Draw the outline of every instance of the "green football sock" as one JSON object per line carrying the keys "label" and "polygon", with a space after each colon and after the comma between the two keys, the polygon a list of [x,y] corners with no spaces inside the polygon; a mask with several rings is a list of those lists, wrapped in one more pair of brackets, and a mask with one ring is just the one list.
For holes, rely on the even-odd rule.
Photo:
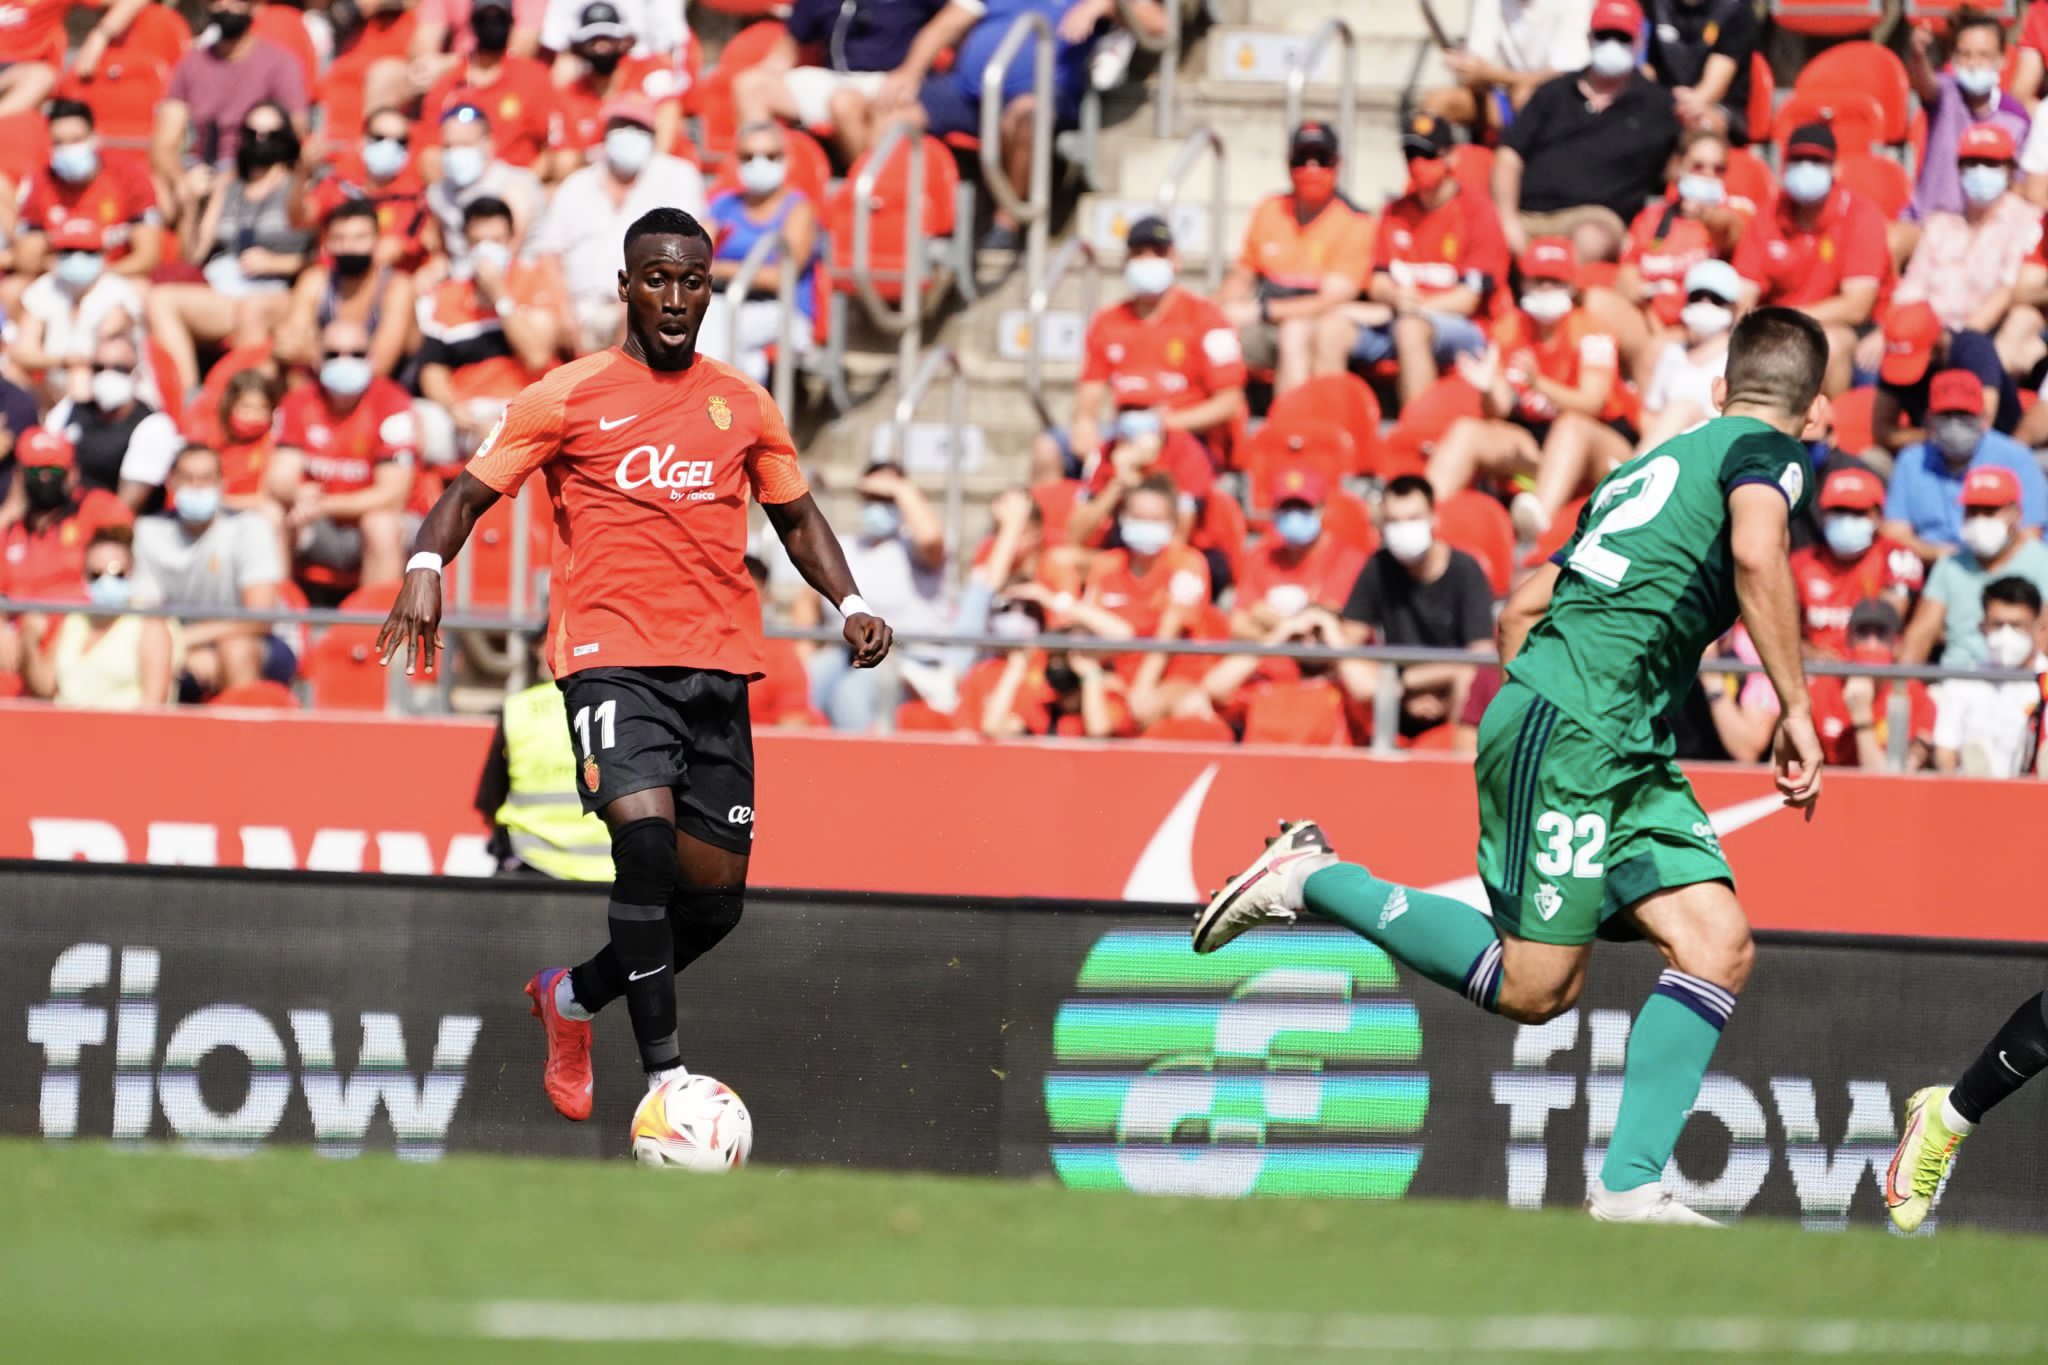
{"label": "green football sock", "polygon": [[1490,920],[1467,903],[1381,880],[1359,865],[1339,863],[1312,873],[1303,884],[1304,901],[1313,912],[1342,924],[1386,950],[1394,958],[1441,985],[1461,993],[1483,1009],[1494,1010],[1500,979],[1501,947]]}
{"label": "green football sock", "polygon": [[1616,1124],[1603,1164],[1600,1181],[1609,1191],[1622,1192],[1659,1181],[1698,1094],[1721,1032],[1734,1007],[1735,995],[1710,981],[1668,968],[1634,1022],[1627,1046],[1622,1094]]}

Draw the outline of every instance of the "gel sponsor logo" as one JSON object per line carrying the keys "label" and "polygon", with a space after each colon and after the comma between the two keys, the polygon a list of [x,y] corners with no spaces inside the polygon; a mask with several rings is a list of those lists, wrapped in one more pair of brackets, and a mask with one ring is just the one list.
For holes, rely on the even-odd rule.
{"label": "gel sponsor logo", "polygon": [[[39,1130],[46,1139],[77,1138],[86,1054],[106,1047],[110,1012],[113,1020],[112,1139],[135,1141],[147,1138],[159,1113],[172,1135],[189,1142],[231,1149],[254,1148],[273,1136],[296,1087],[311,1117],[315,1142],[326,1155],[356,1156],[378,1109],[385,1113],[402,1158],[438,1158],[463,1091],[467,1065],[482,1025],[475,1015],[441,1016],[428,1072],[423,1076],[408,1070],[406,1042],[398,1015],[373,1011],[360,1014],[361,1041],[353,1070],[344,1071],[337,1059],[331,1011],[290,1009],[283,1033],[266,1014],[231,1001],[205,1005],[173,1023],[160,1019],[156,994],[163,958],[154,947],[77,943],[58,953],[50,972],[50,999],[27,1009],[27,1039],[42,1049],[44,1061],[39,1100]],[[118,994],[110,1009],[92,998],[115,983],[118,961]],[[215,1078],[246,1075],[243,1081],[202,1085],[202,1068]],[[208,1061],[220,1053],[238,1054],[222,1066]],[[291,1037],[297,1063],[286,1049],[284,1032]]]}
{"label": "gel sponsor logo", "polygon": [[1100,937],[1081,966],[1076,997],[1062,1002],[1054,1024],[1055,1068],[1044,1080],[1054,1170],[1068,1186],[1233,1197],[1270,1194],[1392,1198],[1405,1194],[1421,1160],[1420,1132],[1429,1097],[1428,1076],[1412,1069],[1421,1051],[1420,1021],[1412,1003],[1385,995],[1398,987],[1392,964],[1378,948],[1346,931],[1305,928],[1287,935],[1245,937],[1214,956],[1194,956],[1179,929],[1118,930]]}
{"label": "gel sponsor logo", "polygon": [[[671,502],[684,500],[684,490],[709,490],[714,482],[715,462],[708,460],[676,460],[676,445],[672,443],[660,447],[650,444],[638,445],[621,459],[615,471],[615,483],[623,491],[635,491],[643,487],[669,490]],[[713,495],[706,493],[703,498],[693,494],[690,500],[703,500]]]}
{"label": "gel sponsor logo", "polygon": [[[1774,1076],[1768,1082],[1768,1098],[1784,1137],[1783,1147],[1773,1145],[1764,1099],[1744,1081],[1710,1072],[1691,1111],[1690,1125],[1715,1124],[1728,1134],[1726,1153],[1717,1171],[1686,1171],[1674,1157],[1664,1172],[1663,1183],[1687,1205],[1712,1216],[1739,1216],[1755,1200],[1776,1164],[1782,1163],[1791,1180],[1805,1226],[1832,1230],[1845,1226],[1855,1190],[1867,1179],[1881,1201],[1884,1174],[1897,1138],[1891,1092],[1883,1080],[1846,1080],[1847,1113],[1838,1140],[1830,1143],[1821,1132],[1814,1081],[1804,1076]],[[1492,1100],[1507,1111],[1507,1200],[1511,1207],[1528,1208],[1579,1202],[1601,1166],[1617,1119],[1631,1015],[1619,1010],[1572,1010],[1545,1024],[1520,1026],[1515,1033],[1511,1069],[1492,1075]],[[1552,1114],[1571,1111],[1584,1103],[1589,1137],[1582,1154],[1582,1184],[1565,1177],[1562,1190],[1552,1187],[1547,1129]],[[1578,1050],[1583,1036],[1586,1047],[1584,1071],[1552,1069]]]}
{"label": "gel sponsor logo", "polygon": [[381,871],[388,874],[490,876],[496,871],[484,835],[452,834],[438,859],[427,834],[416,831],[374,831],[340,828],[318,828],[302,849],[293,829],[267,825],[229,826],[230,843],[220,825],[185,821],[148,821],[139,855],[120,825],[105,820],[39,817],[30,819],[31,857],[44,860],[195,866],[239,866],[262,869],[343,872]]}

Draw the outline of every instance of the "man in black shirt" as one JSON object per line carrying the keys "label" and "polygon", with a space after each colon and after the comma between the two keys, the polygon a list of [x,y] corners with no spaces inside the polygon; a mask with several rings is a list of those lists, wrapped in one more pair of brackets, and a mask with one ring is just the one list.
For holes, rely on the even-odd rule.
{"label": "man in black shirt", "polygon": [[[1433,493],[1426,479],[1406,474],[1390,482],[1382,499],[1382,547],[1371,557],[1357,579],[1342,614],[1353,642],[1489,651],[1494,641],[1493,597],[1485,572],[1474,558],[1436,539]],[[1415,664],[1402,671],[1401,735],[1409,738],[1461,717],[1477,671],[1476,666],[1451,663]],[[1344,669],[1344,682],[1359,703],[1370,705],[1376,670]]]}
{"label": "man in black shirt", "polygon": [[1585,70],[1560,76],[1538,88],[1506,133],[1493,165],[1492,190],[1512,252],[1519,256],[1532,238],[1569,236],[1581,261],[1615,259],[1626,237],[1626,225],[1649,198],[1661,193],[1680,130],[1674,96],[1638,69],[1635,45],[1643,23],[1636,0],[1596,0],[1590,25],[1591,59]]}
{"label": "man in black shirt", "polygon": [[1751,88],[1751,64],[1759,39],[1759,24],[1751,0],[1647,0],[1650,34],[1648,64],[1657,81],[1672,92],[1678,116],[1685,129],[1710,128],[1738,146],[1750,141],[1747,112]]}

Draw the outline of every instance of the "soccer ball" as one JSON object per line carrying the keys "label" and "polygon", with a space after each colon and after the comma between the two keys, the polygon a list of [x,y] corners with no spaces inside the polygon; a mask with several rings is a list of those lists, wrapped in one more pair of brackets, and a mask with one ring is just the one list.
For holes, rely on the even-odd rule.
{"label": "soccer ball", "polygon": [[738,1095],[726,1085],[704,1074],[675,1077],[648,1092],[635,1112],[631,1127],[631,1147],[636,1160],[651,1168],[715,1173],[739,1168],[750,1156],[753,1134],[752,1118]]}

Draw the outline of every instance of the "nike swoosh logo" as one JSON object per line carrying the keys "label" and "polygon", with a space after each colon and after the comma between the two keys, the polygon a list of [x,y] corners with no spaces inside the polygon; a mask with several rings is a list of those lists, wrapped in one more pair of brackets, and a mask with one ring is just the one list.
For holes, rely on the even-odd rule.
{"label": "nike swoosh logo", "polygon": [[637,419],[638,413],[626,417],[614,419],[600,418],[598,424],[601,431],[608,432]]}
{"label": "nike swoosh logo", "polygon": [[656,975],[661,969],[657,968],[641,973],[629,973],[628,982],[635,982]]}
{"label": "nike swoosh logo", "polygon": [[2001,1050],[1997,1053],[1999,1062],[2015,1075],[2020,1076],[2025,1075],[2018,1068],[2013,1066],[2009,1061],[2004,1050]]}

